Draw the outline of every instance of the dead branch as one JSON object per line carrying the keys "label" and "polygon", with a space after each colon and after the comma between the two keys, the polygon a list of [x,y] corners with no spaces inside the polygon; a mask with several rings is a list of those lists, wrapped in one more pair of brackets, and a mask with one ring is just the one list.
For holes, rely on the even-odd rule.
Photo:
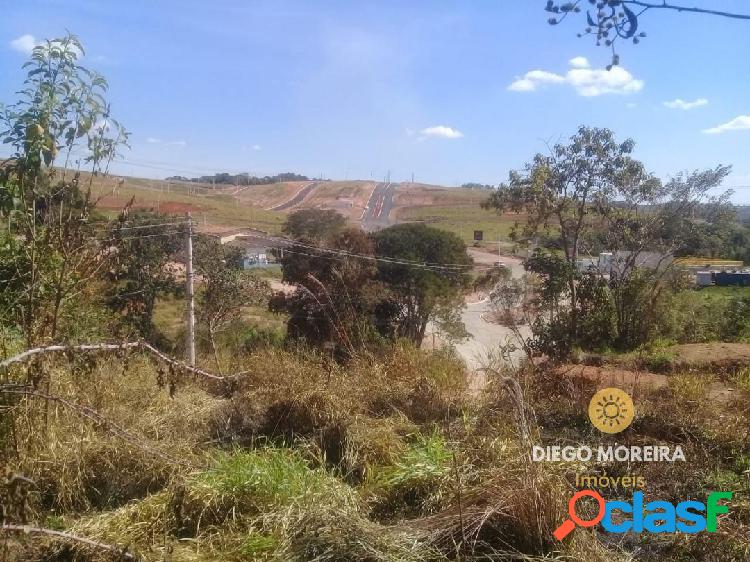
{"label": "dead branch", "polygon": [[30,386],[9,384],[0,386],[0,393],[5,394],[18,395],[41,399],[50,402],[56,402],[77,413],[82,417],[88,419],[98,426],[105,426],[109,432],[127,442],[169,462],[182,465],[183,461],[148,445],[136,436],[88,406],[77,404],[59,396],[48,394],[37,390]]}
{"label": "dead branch", "polygon": [[140,349],[175,367],[198,376],[217,381],[231,381],[250,372],[246,371],[224,376],[216,374],[188,364],[168,356],[156,348],[146,342],[138,341],[113,344],[104,343],[71,345],[51,345],[30,349],[0,362],[0,370],[15,364],[22,363],[37,355],[50,353],[69,352],[89,352],[116,351],[132,349]]}
{"label": "dead branch", "polygon": [[28,534],[40,534],[68,541],[76,542],[117,554],[124,559],[131,560],[139,560],[140,558],[122,548],[69,533],[46,528],[23,525],[3,524],[0,528],[4,532]]}

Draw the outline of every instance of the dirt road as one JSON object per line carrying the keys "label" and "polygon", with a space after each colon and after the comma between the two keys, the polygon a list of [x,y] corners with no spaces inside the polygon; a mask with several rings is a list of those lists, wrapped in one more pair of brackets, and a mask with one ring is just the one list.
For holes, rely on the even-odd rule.
{"label": "dirt road", "polygon": [[[490,310],[489,302],[486,298],[477,302],[468,302],[462,313],[462,320],[471,338],[456,345],[456,349],[467,365],[468,370],[472,373],[470,377],[472,388],[481,389],[485,384],[483,372],[477,370],[489,364],[490,355],[498,356],[501,346],[513,345],[516,349],[508,354],[505,361],[517,366],[524,357],[521,342],[510,328],[485,320]],[[517,278],[522,276],[524,271],[521,259],[510,256],[502,256],[477,248],[469,248],[468,252],[474,260],[475,264],[480,266],[493,265],[499,261],[506,265],[511,271],[512,276]],[[520,330],[520,335],[523,339],[530,337],[531,333],[528,327],[524,326]]]}

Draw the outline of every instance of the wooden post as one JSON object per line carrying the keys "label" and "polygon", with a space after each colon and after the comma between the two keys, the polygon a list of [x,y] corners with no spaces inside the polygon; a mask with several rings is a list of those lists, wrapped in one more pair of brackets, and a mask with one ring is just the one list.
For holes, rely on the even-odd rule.
{"label": "wooden post", "polygon": [[194,302],[194,284],[193,261],[192,232],[192,221],[191,214],[188,212],[187,217],[186,259],[186,286],[187,308],[186,312],[187,320],[187,361],[190,366],[195,366],[195,337],[194,333],[195,325]]}

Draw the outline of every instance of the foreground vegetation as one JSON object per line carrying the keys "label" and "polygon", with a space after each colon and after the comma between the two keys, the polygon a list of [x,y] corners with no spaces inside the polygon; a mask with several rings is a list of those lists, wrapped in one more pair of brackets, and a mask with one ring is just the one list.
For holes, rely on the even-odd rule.
{"label": "foreground vegetation", "polygon": [[[516,374],[523,393],[518,395],[496,375],[481,395],[467,393],[462,364],[446,352],[425,353],[405,344],[371,357],[361,357],[342,368],[313,353],[273,348],[225,359],[246,373],[232,380],[231,389],[139,355],[46,356],[28,366],[16,365],[7,372],[5,385],[43,371],[51,380],[43,396],[2,394],[5,407],[16,411],[3,425],[6,518],[102,543],[95,547],[72,539],[30,534],[7,538],[2,548],[6,560],[115,560],[129,554],[147,560],[531,560],[536,559],[627,560],[637,548],[639,560],[744,560],[750,553],[750,502],[747,387],[723,406],[721,419],[702,397],[706,377],[678,377],[665,389],[639,391],[637,421],[616,440],[621,443],[681,443],[689,463],[634,463],[626,470],[646,477],[645,495],[670,500],[698,499],[711,487],[734,491],[736,498],[719,536],[665,536],[656,541],[630,537],[616,543],[596,531],[578,530],[573,541],[558,544],[550,534],[563,518],[576,472],[616,475],[622,470],[618,464],[530,463],[528,445],[565,437],[570,444],[598,441],[584,414],[596,383],[583,379],[564,379],[539,367]],[[84,419],[87,406],[94,407],[106,423]],[[529,424],[529,437],[519,431],[519,415]],[[610,490],[610,497],[625,496],[628,490]]]}

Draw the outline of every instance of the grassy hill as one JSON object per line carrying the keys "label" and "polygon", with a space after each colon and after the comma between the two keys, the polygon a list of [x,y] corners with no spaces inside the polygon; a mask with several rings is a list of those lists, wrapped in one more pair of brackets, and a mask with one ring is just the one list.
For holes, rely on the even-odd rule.
{"label": "grassy hill", "polygon": [[[237,187],[129,177],[96,177],[92,181],[93,193],[99,200],[98,209],[113,216],[133,199],[133,208],[155,210],[163,213],[183,215],[189,211],[203,231],[213,231],[242,227],[252,227],[271,232],[278,232],[287,214],[301,208],[335,209],[354,223],[359,222],[376,182],[358,180],[318,182],[301,202],[281,212],[269,210],[291,199],[310,182],[281,182],[272,184]],[[424,222],[434,227],[457,233],[468,244],[473,243],[474,230],[483,230],[485,245],[499,240],[507,241],[510,230],[518,217],[514,215],[499,216],[494,212],[481,209],[480,204],[487,196],[486,191],[406,183],[397,185],[391,217],[392,222]]]}

